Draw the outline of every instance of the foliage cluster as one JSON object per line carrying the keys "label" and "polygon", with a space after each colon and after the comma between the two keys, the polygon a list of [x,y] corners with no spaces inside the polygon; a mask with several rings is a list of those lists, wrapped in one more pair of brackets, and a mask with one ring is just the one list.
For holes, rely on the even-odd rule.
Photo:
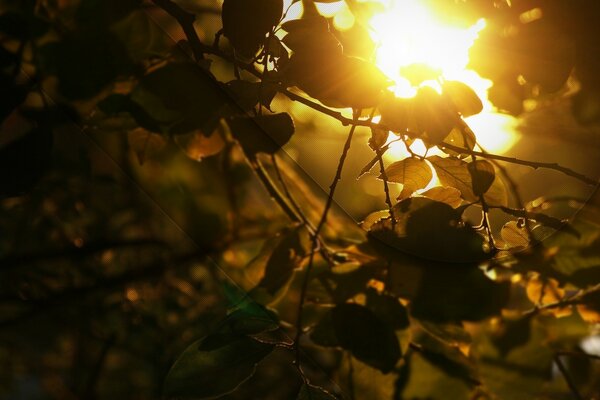
{"label": "foliage cluster", "polygon": [[[42,351],[45,379],[33,385],[4,376],[6,393],[23,393],[41,386],[50,398],[132,397],[147,398],[277,398],[318,399],[353,398],[589,398],[600,395],[598,355],[585,352],[585,340],[599,340],[594,327],[600,323],[600,217],[594,204],[567,221],[582,202],[574,198],[523,199],[508,167],[513,164],[560,172],[588,186],[598,181],[557,163],[524,160],[484,151],[464,118],[482,112],[483,103],[468,85],[436,77],[440,91],[421,83],[415,98],[397,98],[389,89],[391,82],[371,61],[366,30],[362,23],[377,3],[347,1],[359,21],[351,33],[338,32],[317,10],[314,0],[303,0],[303,18],[286,20],[282,0],[224,0],[222,9],[196,1],[81,0],[77,1],[7,0],[0,2],[0,84],[2,88],[0,155],[1,230],[14,233],[1,240],[0,328],[8,346],[1,349],[0,358],[12,374],[24,368],[33,378]],[[600,82],[597,78],[600,7],[588,1],[437,1],[438,9],[488,21],[489,25],[473,49],[472,66],[494,81],[490,99],[505,112],[523,113],[523,100],[566,96],[567,80],[576,80],[581,88],[572,99],[573,113],[582,124],[600,121]],[[298,102],[347,126],[349,131],[323,207],[308,180],[295,171],[281,151],[298,133],[297,117],[282,107],[283,99]],[[360,228],[334,208],[334,195],[357,130],[369,130],[372,159],[362,173],[377,170],[387,208],[366,216]],[[386,165],[384,156],[393,141],[404,144],[410,157]],[[419,155],[410,148],[416,139],[443,155]],[[145,195],[165,200],[161,211],[147,202]],[[68,354],[90,369],[68,368]],[[542,19],[527,20],[527,11],[542,9]],[[220,30],[212,33],[210,16],[218,15]],[[93,156],[93,145],[107,152],[104,157]],[[501,226],[494,225],[493,213],[504,215]],[[401,185],[399,197],[391,196],[391,185]],[[109,173],[111,162],[120,165],[120,173]],[[131,162],[128,149],[134,152],[140,165]],[[30,347],[14,359],[12,350]],[[123,373],[134,383],[118,382]]]}

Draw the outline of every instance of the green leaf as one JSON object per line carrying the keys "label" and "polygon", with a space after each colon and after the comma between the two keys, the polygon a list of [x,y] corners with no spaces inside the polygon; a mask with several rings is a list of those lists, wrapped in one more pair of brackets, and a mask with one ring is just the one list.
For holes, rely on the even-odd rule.
{"label": "green leaf", "polygon": [[299,400],[334,400],[337,398],[322,388],[320,387],[304,383],[301,388],[296,399]]}
{"label": "green leaf", "polygon": [[452,102],[456,108],[457,111],[464,117],[466,117],[478,114],[483,110],[483,104],[481,100],[472,88],[460,81],[445,81],[442,86],[443,94],[447,96]]}
{"label": "green leaf", "polygon": [[239,142],[247,156],[254,159],[258,153],[274,154],[284,145],[290,140],[295,131],[294,122],[288,113],[278,113],[280,114],[262,115],[254,117],[236,117],[232,118],[227,121],[234,137]]}
{"label": "green leaf", "polygon": [[493,165],[489,161],[485,160],[477,160],[468,164],[467,167],[472,179],[472,186],[474,195],[479,197],[488,191],[493,183],[495,179],[495,171]]}
{"label": "green leaf", "polygon": [[245,336],[225,334],[215,334],[199,340],[190,345],[177,359],[166,377],[164,393],[168,399],[205,399],[224,395],[233,391],[242,383],[252,376],[258,363],[274,349],[272,345],[259,342],[251,338]]}
{"label": "green leaf", "polygon": [[366,307],[355,304],[346,304],[337,305],[331,312],[331,316],[336,337],[341,347],[352,352],[353,356],[371,366],[384,372],[390,372],[395,366],[401,356],[400,346],[393,329],[380,319]]}
{"label": "green leaf", "polygon": [[[407,159],[395,162],[386,168],[386,174],[389,181],[403,184],[402,191],[399,196],[399,199],[403,199],[408,197],[417,190],[421,189],[427,186],[433,177],[431,169],[428,163],[424,160],[416,158],[405,158]],[[383,180],[383,174],[378,177]]]}

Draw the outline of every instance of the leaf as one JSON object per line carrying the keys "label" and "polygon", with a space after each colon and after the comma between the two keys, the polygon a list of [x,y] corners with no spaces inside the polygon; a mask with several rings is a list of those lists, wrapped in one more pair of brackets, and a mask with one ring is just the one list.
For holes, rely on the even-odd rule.
{"label": "leaf", "polygon": [[410,324],[407,310],[396,297],[390,295],[377,293],[375,289],[368,289],[366,294],[367,298],[367,307],[382,321],[386,323],[395,330],[408,328]]}
{"label": "leaf", "polygon": [[413,99],[398,98],[390,95],[384,97],[379,106],[381,114],[381,123],[395,133],[404,133],[408,131],[415,133],[419,133],[417,123],[413,114],[412,115]]}
{"label": "leaf", "polygon": [[596,290],[585,294],[581,300],[581,304],[577,304],[577,309],[580,315],[583,320],[590,324],[600,324],[600,291]]}
{"label": "leaf", "polygon": [[268,108],[270,105],[277,92],[277,86],[264,81],[262,82],[251,82],[243,80],[233,80],[226,84],[227,88],[231,91],[232,95],[239,106],[242,110],[248,112],[253,110],[256,105],[260,103]]}
{"label": "leaf", "polygon": [[140,164],[143,165],[146,160],[155,156],[166,147],[167,141],[160,135],[152,132],[140,127],[130,131],[129,130],[127,137],[129,145],[135,153]]}
{"label": "leaf", "polygon": [[474,265],[468,269],[466,265],[461,268],[452,268],[452,265],[444,264],[430,264],[422,266],[428,269],[421,279],[419,289],[417,294],[410,304],[411,315],[420,319],[440,323],[456,323],[462,321],[479,321],[499,314],[509,299],[510,282],[496,282],[486,277],[484,273]]}
{"label": "leaf", "polygon": [[195,64],[187,62],[173,62],[153,71],[142,78],[131,94],[131,101],[155,121],[161,132],[173,134],[184,134],[199,130],[208,137],[214,131],[224,113],[225,106],[231,102],[224,92],[222,88],[210,72]]}
{"label": "leaf", "polygon": [[459,81],[445,81],[442,85],[443,94],[447,96],[452,102],[456,108],[457,111],[464,117],[466,117],[478,114],[483,110],[483,104],[481,100],[471,87]]}
{"label": "leaf", "polygon": [[371,136],[368,142],[371,149],[375,150],[380,149],[384,146],[387,141],[389,134],[389,132],[385,130],[376,128],[371,128]]}
{"label": "leaf", "polygon": [[420,85],[425,81],[430,80],[437,80],[441,75],[441,70],[430,66],[424,63],[414,63],[407,66],[402,66],[400,69],[400,75],[407,79],[411,84],[412,86],[416,87]]}
{"label": "leaf", "polygon": [[442,144],[446,143],[464,149],[469,150],[473,150],[475,146],[477,140],[473,131],[469,129],[454,128],[450,133],[438,147],[448,154],[457,157],[461,158],[465,158],[468,154],[463,154],[447,148]]}
{"label": "leaf", "polygon": [[[565,290],[559,287],[559,284],[557,280],[550,278],[543,279],[537,275],[528,279],[526,290],[527,296],[533,304],[541,306],[558,302],[562,300],[565,296]],[[567,316],[571,314],[571,306],[566,306],[568,307],[554,308],[548,311],[558,317]]]}
{"label": "leaf", "polygon": [[392,328],[375,316],[373,312],[362,305],[344,303],[333,308],[331,316],[335,333],[341,347],[352,352],[353,356],[369,365],[386,373],[393,369],[401,356],[400,346]]}
{"label": "leaf", "polygon": [[566,233],[570,234],[578,238],[580,237],[580,233],[570,224],[568,220],[562,220],[551,216],[546,214],[527,211],[527,210],[516,209],[512,209],[507,207],[501,207],[500,209],[505,212],[511,215],[521,218],[527,218],[535,221],[539,223],[544,226],[552,228],[558,231],[562,231]]}
{"label": "leaf", "polygon": [[225,142],[218,130],[208,137],[200,132],[195,132],[187,134],[175,136],[174,140],[190,159],[197,161],[200,161],[207,157],[215,155],[221,152],[225,146]]}
{"label": "leaf", "polygon": [[461,194],[459,190],[453,187],[436,186],[420,194],[421,196],[426,197],[432,200],[448,204],[449,205],[454,208],[458,208],[462,203]]}
{"label": "leaf", "polygon": [[301,89],[309,95],[330,107],[343,108],[364,109],[376,106],[380,101],[384,90],[389,84],[387,77],[373,64],[358,58],[328,53],[315,57],[315,55],[295,52],[290,59],[289,63],[286,67],[285,73],[290,85],[294,85]]}
{"label": "leaf", "polygon": [[472,185],[472,177],[467,167],[467,163],[459,159],[450,157],[444,158],[437,156],[432,156],[427,158],[433,166],[442,185],[452,187],[458,189],[464,199],[470,202],[475,202],[478,200],[473,192]]}
{"label": "leaf", "polygon": [[273,331],[279,329],[279,321],[277,316],[274,312],[255,302],[252,302],[251,305],[243,308],[238,308],[228,315],[225,322],[229,327],[233,333],[244,335],[255,335],[260,333]]}
{"label": "leaf", "polygon": [[430,337],[424,336],[420,343],[421,347],[419,353],[423,358],[433,365],[441,370],[447,375],[460,380],[471,387],[480,385],[478,376],[474,361],[463,354],[458,348],[454,347],[448,346]]}
{"label": "leaf", "polygon": [[495,171],[493,165],[489,161],[485,160],[477,160],[468,164],[467,167],[471,175],[472,181],[472,186],[474,194],[479,197],[488,191],[493,183],[495,179]]}
{"label": "leaf", "polygon": [[304,383],[301,388],[296,399],[299,400],[334,400],[337,398],[331,394],[324,389],[320,387]]}
{"label": "leaf", "polygon": [[279,22],[283,12],[283,0],[258,0],[251,2],[244,0],[224,0],[222,8],[223,35],[228,39],[238,55],[247,60],[251,60],[264,42],[266,36]]}
{"label": "leaf", "polygon": [[[456,188],[460,191],[462,196],[466,201],[475,203],[479,200],[473,189],[473,179],[467,163],[462,160],[451,157],[444,158],[437,156],[433,156],[426,158],[433,166],[442,185]],[[484,198],[489,206],[506,206],[508,202],[508,195],[505,185],[499,177],[495,176],[494,180],[484,195]],[[478,190],[485,186],[478,184]],[[485,178],[483,183],[487,184]]]}
{"label": "leaf", "polygon": [[223,334],[213,334],[195,342],[182,353],[172,366],[166,378],[164,393],[168,399],[205,399],[224,395],[233,391],[242,383],[253,375],[257,364],[273,350],[272,345],[259,342],[246,336]]}
{"label": "leaf", "polygon": [[413,105],[412,112],[416,121],[417,129],[417,133],[423,133],[422,139],[428,147],[436,146],[442,142],[451,132],[457,126],[459,117],[456,113],[452,112],[445,101],[440,94],[436,92],[433,88],[426,86],[420,88],[412,101]]}
{"label": "leaf", "polygon": [[444,323],[436,323],[429,321],[419,321],[419,323],[424,330],[430,335],[440,341],[454,347],[461,349],[461,351],[471,345],[472,341],[471,335],[463,328],[462,324],[452,323],[442,324]]}
{"label": "leaf", "polygon": [[[386,168],[386,174],[389,181],[403,184],[402,191],[399,196],[399,200],[408,197],[417,190],[426,187],[433,177],[431,169],[425,160],[414,158],[407,158],[397,162],[395,162]],[[383,179],[381,174],[379,179]]]}
{"label": "leaf", "polygon": [[300,262],[306,255],[308,251],[308,234],[304,227],[301,226],[292,230],[291,232],[283,236],[271,254],[265,268],[264,276],[259,283],[258,286],[266,289],[269,293],[273,295],[283,287],[291,278],[295,269],[299,266]]}
{"label": "leaf", "polygon": [[274,154],[284,145],[288,142],[294,133],[295,129],[293,120],[288,113],[279,113],[270,115],[261,115],[254,117],[235,117],[228,120],[227,122],[235,138],[241,145],[248,157],[255,158],[258,153]]}
{"label": "leaf", "polygon": [[422,197],[411,197],[400,202],[393,208],[396,221],[394,230],[391,229],[391,220],[383,220],[373,225],[369,233],[369,242],[381,248],[382,244],[391,248],[425,260],[436,261],[460,265],[464,263],[480,262],[490,257],[483,249],[483,237],[473,230],[470,226],[462,224],[461,219],[462,211],[454,209],[447,204]]}
{"label": "leaf", "polygon": [[[48,75],[54,75],[59,79],[58,87],[61,94],[71,100],[80,100],[92,98],[97,95],[119,76],[131,76],[135,71],[135,67],[125,47],[115,35],[105,29],[88,29],[83,32],[71,33],[66,34],[59,42],[49,42],[40,47],[37,53],[38,67]],[[75,53],[78,58],[78,62],[72,62],[72,58]]]}
{"label": "leaf", "polygon": [[508,319],[510,318],[503,318],[498,330],[492,337],[493,342],[500,352],[503,357],[507,355],[511,350],[527,343],[531,337],[531,325],[532,315],[527,315],[523,317]]}
{"label": "leaf", "polygon": [[502,228],[500,233],[502,238],[510,248],[526,248],[530,243],[529,235],[523,224],[516,221],[508,221]]}
{"label": "leaf", "polygon": [[320,56],[333,57],[337,56],[341,57],[343,53],[342,45],[336,37],[330,32],[328,23],[326,18],[319,16],[306,16],[300,19],[292,20],[286,22],[282,25],[282,29],[289,33],[283,38],[282,42],[295,53],[301,55],[301,59],[307,60],[311,58],[320,58]]}

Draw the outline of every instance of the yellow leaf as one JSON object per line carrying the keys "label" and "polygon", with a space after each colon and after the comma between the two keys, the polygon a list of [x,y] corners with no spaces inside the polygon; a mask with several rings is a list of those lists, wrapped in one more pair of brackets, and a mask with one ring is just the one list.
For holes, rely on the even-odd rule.
{"label": "yellow leaf", "polygon": [[421,195],[430,199],[448,204],[449,205],[454,208],[456,208],[460,206],[462,202],[461,193],[457,188],[441,186],[437,186],[430,189],[425,192],[421,193]]}
{"label": "yellow leaf", "polygon": [[442,89],[444,94],[447,95],[455,106],[457,111],[464,117],[466,117],[480,113],[483,109],[483,105],[481,100],[475,92],[467,85],[459,81],[446,81],[443,85]]}
{"label": "yellow leaf", "polygon": [[[408,158],[391,164],[386,170],[386,174],[389,181],[403,184],[402,191],[399,196],[399,199],[403,199],[408,197],[417,190],[424,188],[429,184],[433,177],[431,168],[425,160],[414,158]],[[382,175],[378,178],[382,179]]]}
{"label": "yellow leaf", "polygon": [[204,158],[217,154],[223,150],[225,143],[221,135],[216,131],[211,135],[207,137],[197,130],[196,132],[184,135],[178,135],[175,137],[175,141],[184,151],[188,157],[196,161],[200,161]]}

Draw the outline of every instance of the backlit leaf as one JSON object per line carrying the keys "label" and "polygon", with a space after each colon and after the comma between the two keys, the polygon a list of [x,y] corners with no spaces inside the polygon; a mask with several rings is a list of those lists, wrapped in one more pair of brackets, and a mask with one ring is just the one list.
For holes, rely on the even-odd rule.
{"label": "backlit leaf", "polygon": [[[399,200],[408,197],[417,190],[426,187],[433,177],[431,169],[428,163],[424,160],[416,158],[406,158],[406,159],[396,162],[386,168],[386,174],[389,181],[403,184],[403,189],[399,196]],[[383,179],[382,175],[378,178]]]}
{"label": "backlit leaf", "polygon": [[454,208],[459,207],[462,203],[461,194],[459,190],[453,187],[441,186],[436,186],[422,193],[421,192],[421,196],[427,197],[427,198],[447,204]]}

